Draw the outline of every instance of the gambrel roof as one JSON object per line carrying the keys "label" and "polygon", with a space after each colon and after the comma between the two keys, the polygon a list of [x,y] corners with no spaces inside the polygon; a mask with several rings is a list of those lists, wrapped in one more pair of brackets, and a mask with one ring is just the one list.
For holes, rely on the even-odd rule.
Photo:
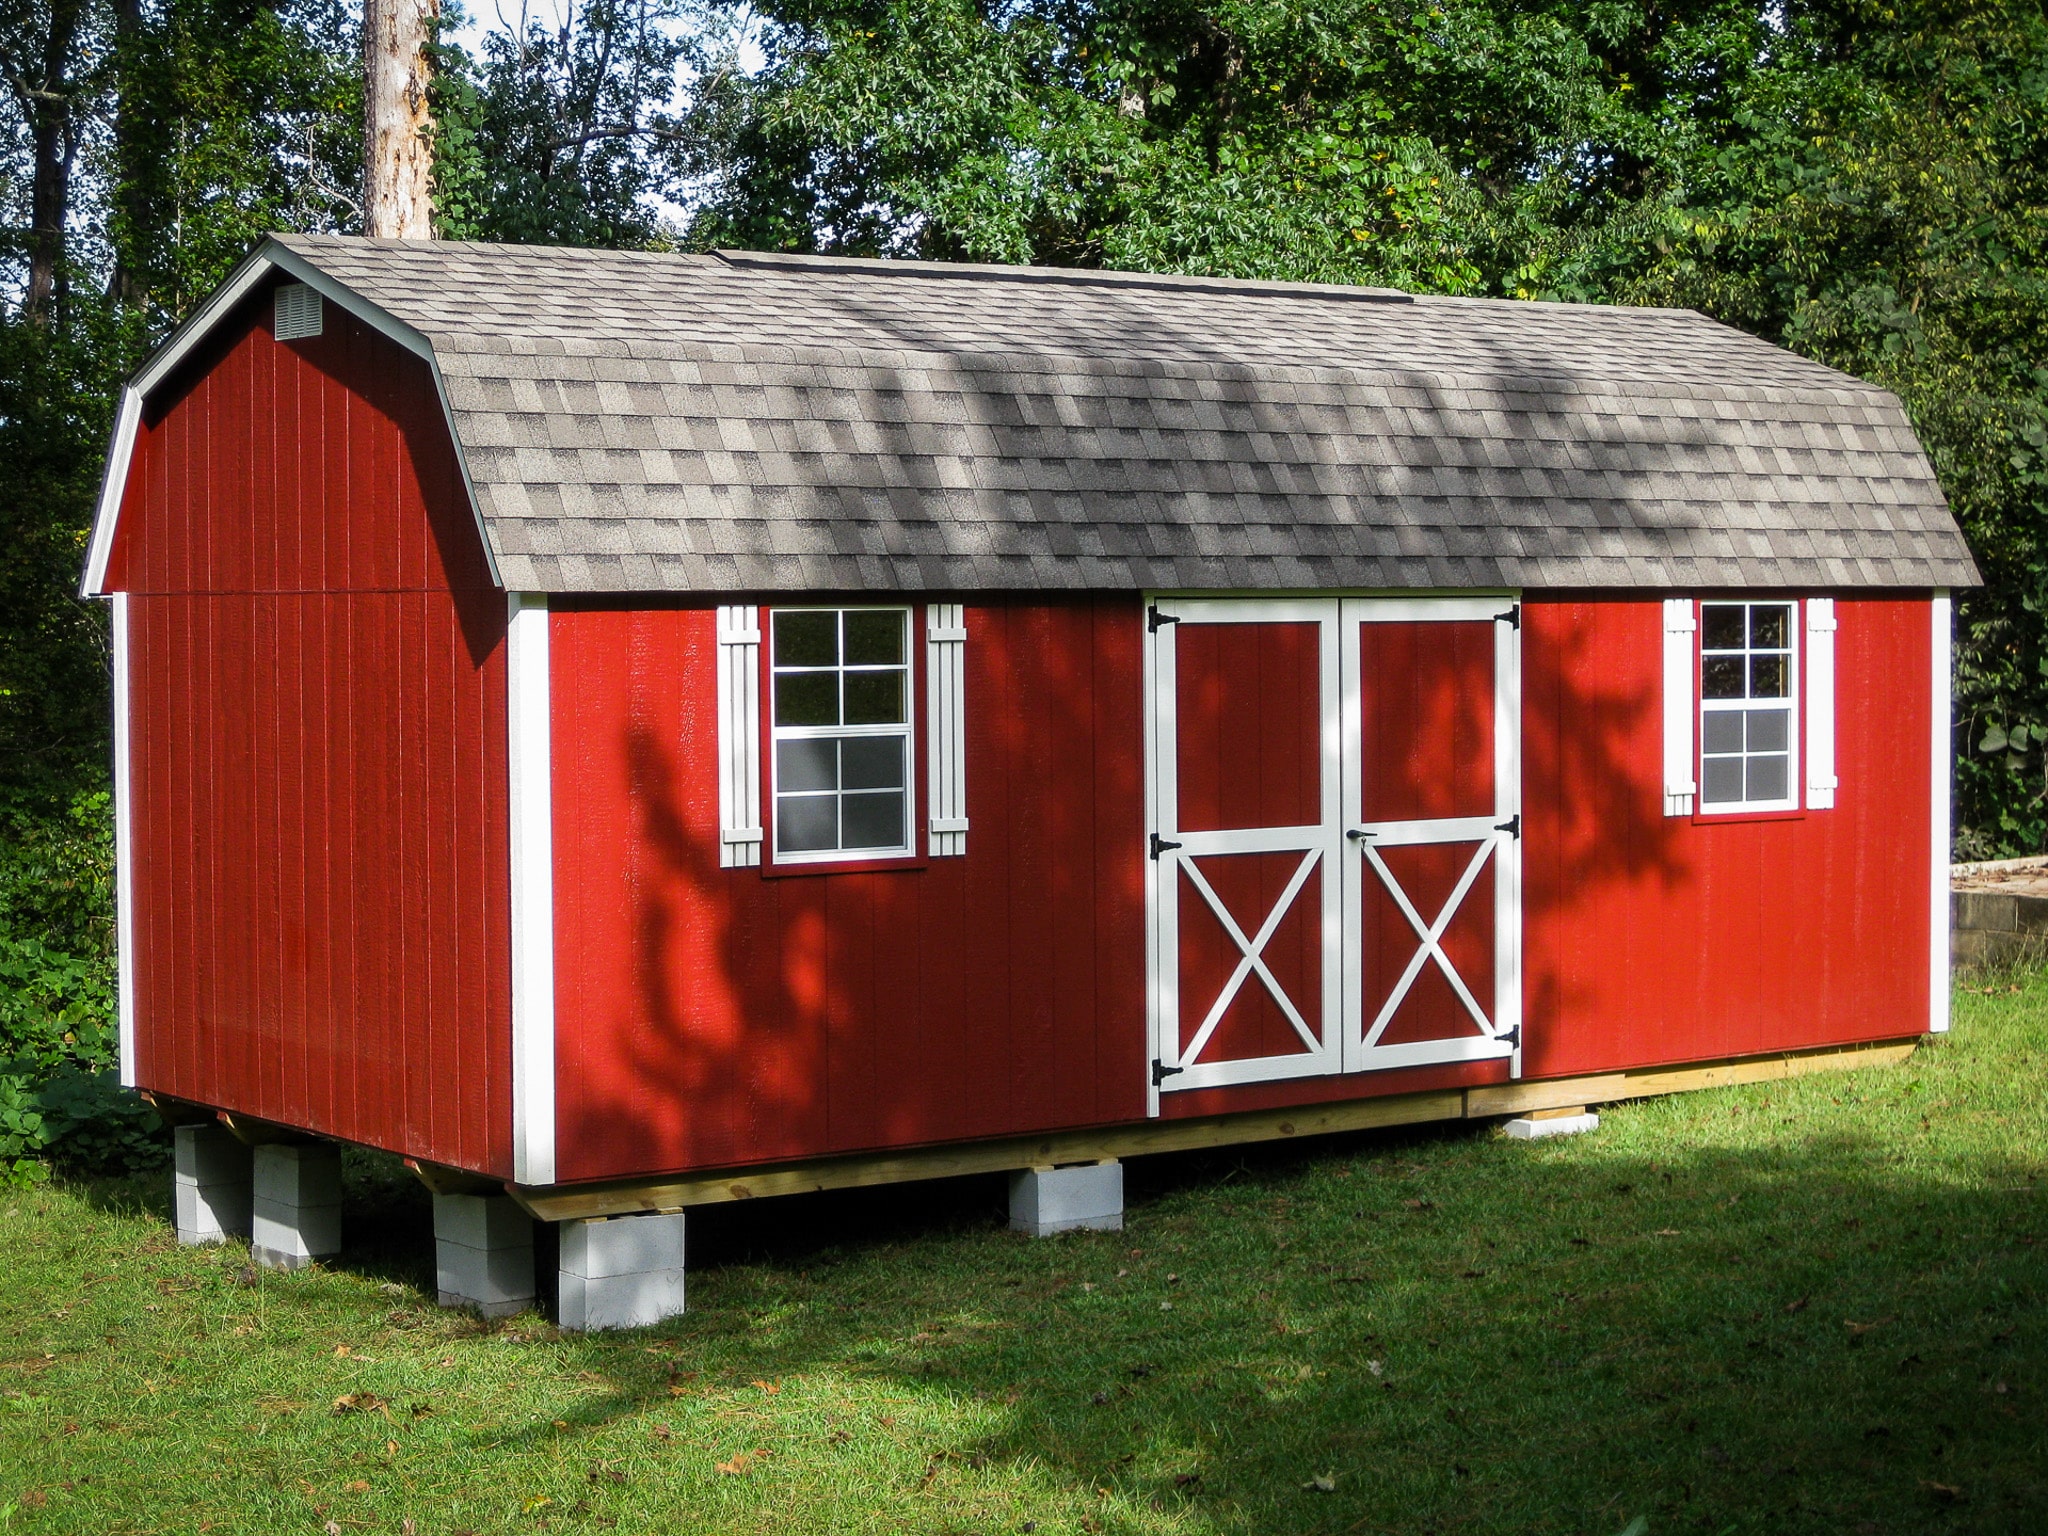
{"label": "gambrel roof", "polygon": [[1903,409],[1891,394],[1688,311],[1428,297],[1335,286],[724,253],[701,256],[280,235],[251,258],[297,275],[419,349],[434,362],[492,558],[508,589],[561,593],[852,590],[1096,589],[1921,587],[1975,584],[1975,567]]}

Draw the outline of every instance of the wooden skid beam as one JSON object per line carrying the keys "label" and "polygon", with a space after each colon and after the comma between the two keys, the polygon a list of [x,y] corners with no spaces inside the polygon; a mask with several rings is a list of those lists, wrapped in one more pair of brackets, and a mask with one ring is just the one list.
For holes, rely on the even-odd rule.
{"label": "wooden skid beam", "polygon": [[701,1173],[678,1177],[544,1188],[505,1186],[516,1201],[537,1219],[557,1221],[675,1210],[729,1201],[1066,1164],[1467,1118],[1489,1118],[1903,1062],[1917,1042],[1867,1045],[1469,1089],[1386,1096],[1290,1109],[1138,1124]]}

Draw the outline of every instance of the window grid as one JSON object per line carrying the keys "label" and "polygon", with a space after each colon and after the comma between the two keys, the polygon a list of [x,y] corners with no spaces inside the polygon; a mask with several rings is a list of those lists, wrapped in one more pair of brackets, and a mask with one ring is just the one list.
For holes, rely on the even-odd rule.
{"label": "window grid", "polygon": [[771,788],[776,862],[798,863],[909,856],[914,851],[910,612],[904,608],[776,609],[770,611]]}
{"label": "window grid", "polygon": [[1797,745],[1797,603],[1777,602],[1704,602],[1700,611],[1700,807],[1703,812],[1790,810],[1798,806]]}

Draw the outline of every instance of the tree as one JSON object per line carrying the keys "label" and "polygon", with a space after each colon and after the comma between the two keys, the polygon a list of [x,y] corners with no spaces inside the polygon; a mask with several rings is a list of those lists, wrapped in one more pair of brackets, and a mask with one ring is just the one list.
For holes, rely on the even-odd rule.
{"label": "tree", "polygon": [[430,46],[440,18],[440,0],[364,0],[362,46],[365,89],[365,121],[363,155],[364,232],[377,238],[432,238],[432,139]]}

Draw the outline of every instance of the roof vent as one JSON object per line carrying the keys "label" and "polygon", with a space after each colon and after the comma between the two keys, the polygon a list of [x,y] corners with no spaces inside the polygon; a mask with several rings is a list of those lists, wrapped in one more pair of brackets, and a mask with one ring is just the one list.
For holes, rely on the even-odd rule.
{"label": "roof vent", "polygon": [[275,289],[274,335],[277,340],[284,341],[319,337],[323,328],[323,306],[320,294],[307,284],[289,283]]}

